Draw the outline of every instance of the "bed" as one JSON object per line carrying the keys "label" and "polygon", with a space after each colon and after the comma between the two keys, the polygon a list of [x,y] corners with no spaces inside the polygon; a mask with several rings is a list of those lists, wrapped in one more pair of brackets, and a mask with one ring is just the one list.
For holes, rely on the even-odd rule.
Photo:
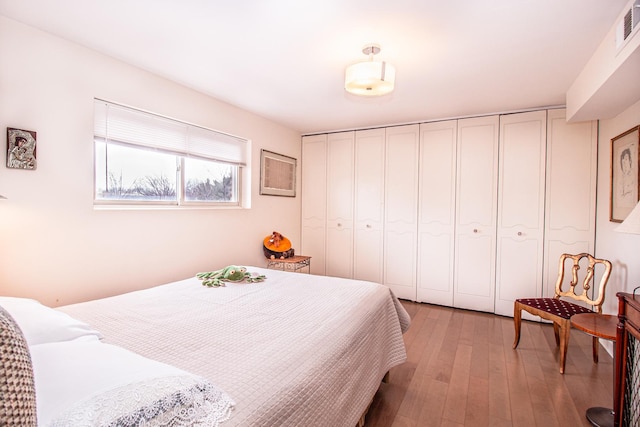
{"label": "bed", "polygon": [[[57,342],[29,343],[33,360],[38,417],[49,425],[63,425],[55,422],[94,413],[104,406],[113,406],[113,400],[125,403],[108,409],[108,419],[132,413],[154,426],[155,415],[140,414],[139,406],[160,412],[158,404],[179,409],[183,414],[213,412],[214,416],[199,425],[194,421],[179,425],[266,426],[355,426],[361,419],[386,373],[407,359],[402,335],[410,325],[409,316],[389,288],[375,283],[248,267],[248,271],[267,278],[259,283],[227,283],[225,287],[207,288],[195,277],[145,290],[58,308],[55,312],[76,323],[73,335]],[[82,389],[76,402],[72,396],[60,405],[40,401],[46,397],[55,400],[69,393],[69,389],[86,387],[82,380],[92,376],[76,369],[85,357],[97,361],[102,378],[90,382],[101,386]],[[45,369],[58,372],[50,378],[37,366],[55,359],[65,360],[74,354],[67,370]],[[75,383],[60,389],[46,389],[43,381],[64,381],[65,376],[75,377]],[[112,359],[121,360],[129,367],[121,372],[118,366],[110,366]],[[186,394],[187,406],[173,403]],[[147,398],[133,406],[131,396]],[[162,393],[145,392],[156,388],[166,391]]]}

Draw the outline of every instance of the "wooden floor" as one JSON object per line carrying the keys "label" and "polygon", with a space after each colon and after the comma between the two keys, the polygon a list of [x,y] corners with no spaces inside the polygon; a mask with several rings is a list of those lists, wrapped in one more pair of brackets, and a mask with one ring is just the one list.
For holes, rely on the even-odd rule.
{"label": "wooden floor", "polygon": [[390,382],[381,384],[366,418],[365,427],[396,426],[545,426],[590,426],[585,417],[585,411],[592,406],[612,407],[613,365],[611,356],[601,347],[599,352],[600,360],[598,364],[593,363],[591,352],[591,337],[575,329],[571,331],[565,374],[559,374],[558,353],[551,325],[535,322],[523,321],[521,339],[517,349],[512,349],[514,331],[512,318],[451,308],[401,301],[413,319],[411,326],[404,336],[407,352],[407,362],[390,370]]}

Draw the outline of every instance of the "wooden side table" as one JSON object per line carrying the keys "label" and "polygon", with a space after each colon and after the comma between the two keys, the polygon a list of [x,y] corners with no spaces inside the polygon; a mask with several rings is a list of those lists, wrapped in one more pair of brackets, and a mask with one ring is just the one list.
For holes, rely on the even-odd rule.
{"label": "wooden side table", "polygon": [[311,256],[306,256],[298,255],[292,257],[281,259],[269,259],[267,265],[267,269],[275,269],[285,271],[297,272],[298,271],[306,268],[308,273],[310,273],[310,268]]}
{"label": "wooden side table", "polygon": [[[593,313],[574,314],[571,318],[571,323],[573,327],[595,337],[613,341],[616,342],[617,325],[618,321],[617,316],[605,314]],[[590,423],[595,426],[613,426],[615,415],[612,409],[600,407],[591,407],[586,412],[586,416]],[[615,395],[615,380],[614,382],[614,397]],[[615,363],[614,365],[614,379],[615,377]]]}

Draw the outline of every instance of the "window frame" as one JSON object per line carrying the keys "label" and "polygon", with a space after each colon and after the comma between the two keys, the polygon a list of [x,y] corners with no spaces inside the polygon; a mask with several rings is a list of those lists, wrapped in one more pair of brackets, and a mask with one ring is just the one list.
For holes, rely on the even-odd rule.
{"label": "window frame", "polygon": [[[95,98],[94,103],[93,165],[93,206],[99,208],[116,208],[120,207],[129,209],[170,208],[197,208],[228,209],[249,208],[251,190],[249,186],[250,181],[250,163],[251,141],[247,139],[235,136],[142,110]],[[98,187],[98,147],[101,142],[107,150],[110,145],[121,145],[133,149],[143,151],[151,151],[173,156],[175,160],[175,174],[176,192],[175,199],[169,200],[139,200],[109,199],[99,198]],[[175,124],[186,129],[185,138],[189,139],[191,130],[195,128],[196,136],[210,133],[213,139],[218,136],[228,141],[224,142],[233,148],[233,142],[237,140],[238,144],[232,151],[239,151],[239,161],[230,161],[218,159],[200,153],[179,149],[169,149],[110,138],[106,130],[104,136],[99,135],[98,124],[99,110],[98,104],[106,106],[105,129],[108,129],[108,109],[112,107],[123,110],[128,110],[136,114],[147,115],[154,120],[166,121],[171,124]],[[220,164],[226,164],[231,166],[231,170],[235,197],[233,201],[210,200],[187,200],[187,186],[185,161],[189,158]],[[196,149],[203,147],[202,141],[196,141]],[[105,166],[108,173],[108,165],[105,159]],[[217,146],[215,140],[213,146]]]}

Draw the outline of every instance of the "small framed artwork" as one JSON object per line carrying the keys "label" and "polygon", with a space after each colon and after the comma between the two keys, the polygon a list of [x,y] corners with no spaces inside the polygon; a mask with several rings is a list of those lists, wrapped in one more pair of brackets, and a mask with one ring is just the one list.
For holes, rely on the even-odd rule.
{"label": "small framed artwork", "polygon": [[12,128],[7,128],[7,167],[10,168],[35,170],[37,166],[36,153],[36,132]]}
{"label": "small framed artwork", "polygon": [[296,181],[296,171],[297,159],[262,149],[261,156],[260,195],[267,195],[295,197]]}
{"label": "small framed artwork", "polygon": [[639,191],[640,175],[639,164],[640,126],[637,126],[615,137],[611,141],[611,178],[610,201],[610,221],[615,222],[622,222],[633,209],[639,201]]}

